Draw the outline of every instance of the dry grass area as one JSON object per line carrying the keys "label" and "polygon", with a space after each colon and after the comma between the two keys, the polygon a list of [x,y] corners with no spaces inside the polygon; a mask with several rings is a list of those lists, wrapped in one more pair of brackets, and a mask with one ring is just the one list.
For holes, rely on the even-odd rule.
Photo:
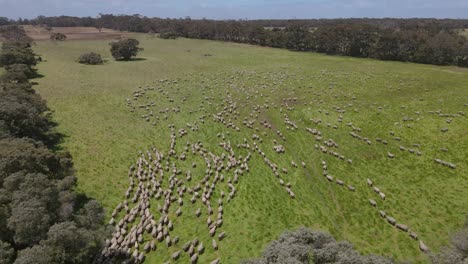
{"label": "dry grass area", "polygon": [[26,33],[36,41],[49,40],[50,38],[50,33],[62,33],[66,35],[68,40],[105,40],[116,39],[129,34],[128,32],[122,32],[110,29],[102,29],[100,32],[97,28],[91,27],[53,27],[51,31],[47,31],[45,27],[28,25],[24,26]]}

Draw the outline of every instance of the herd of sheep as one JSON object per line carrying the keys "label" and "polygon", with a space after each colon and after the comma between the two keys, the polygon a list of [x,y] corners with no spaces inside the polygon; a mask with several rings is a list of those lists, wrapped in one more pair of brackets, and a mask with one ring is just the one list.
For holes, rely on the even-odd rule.
{"label": "herd of sheep", "polygon": [[[287,112],[294,112],[299,104],[308,105],[306,97],[296,97],[292,88],[289,98],[274,98],[275,94],[285,79],[298,77],[285,74],[265,76],[263,81],[274,80],[274,89],[260,83],[261,91],[249,88],[248,82],[258,76],[253,72],[237,71],[228,77],[213,78],[212,84],[202,82],[198,108],[189,109],[188,101],[194,98],[189,94],[181,96],[179,80],[161,80],[135,91],[132,98],[127,98],[127,105],[130,111],[139,113],[144,120],[154,126],[167,125],[170,131],[169,150],[164,152],[162,142],[158,142],[158,148],[153,147],[139,156],[128,172],[129,186],[122,202],[118,204],[113,212],[110,222],[115,228],[112,236],[102,254],[104,259],[121,254],[131,257],[135,263],[142,263],[149,252],[158,251],[158,247],[168,247],[171,261],[180,260],[185,254],[192,264],[197,263],[206,250],[216,251],[223,246],[223,239],[230,239],[223,229],[224,213],[238,194],[236,186],[243,177],[255,177],[250,174],[249,161],[253,158],[261,160],[271,170],[271,174],[290,199],[297,198],[290,180],[292,171],[306,170],[309,166],[322,167],[323,179],[336,184],[337,188],[348,188],[351,196],[360,191],[359,187],[348,183],[345,179],[332,176],[326,161],[308,160],[290,161],[288,166],[280,166],[275,160],[295,150],[288,149],[288,138],[281,131],[281,126],[268,118],[265,112],[274,110],[282,116],[284,128],[290,133],[309,133],[308,144],[320,155],[326,155],[353,167],[353,159],[340,153],[340,144],[318,128],[325,126],[334,130],[344,130],[354,138],[369,146],[373,144],[370,136],[362,136],[363,130],[350,122],[340,126],[353,104],[332,108],[338,116],[336,124],[322,124],[321,117],[313,117],[308,120],[294,120]],[[184,214],[191,214],[206,223],[206,231],[212,241],[202,241],[198,236],[182,242],[172,231],[178,228],[175,220]],[[183,143],[183,138],[192,133],[196,134],[205,123],[220,125],[224,129],[207,146],[200,140]],[[419,249],[426,253],[429,249],[407,225],[399,222],[382,210],[377,210],[380,217],[400,231],[409,233],[409,237],[419,242]],[[388,195],[369,178],[362,180],[382,202],[388,200]],[[400,145],[399,149],[419,157],[423,154],[418,143],[409,148]],[[194,118],[183,125],[167,124],[172,120],[177,120],[183,112]],[[236,144],[231,144],[232,135],[247,131],[250,135]],[[387,148],[395,144],[376,136],[375,141]],[[455,169],[455,164],[434,158],[436,163]],[[216,86],[222,82],[235,89],[217,90]],[[450,115],[434,112],[445,118],[457,118],[465,113]],[[372,196],[368,200],[371,206],[378,208],[378,202]],[[402,141],[394,132],[389,131],[395,142]],[[202,174],[191,171],[201,166],[205,168]],[[221,263],[220,257],[205,263]],[[387,156],[392,159],[397,155],[387,150]],[[209,148],[215,143],[223,152]],[[319,114],[328,116],[331,112],[319,110]],[[404,117],[403,122],[411,122],[414,118]],[[197,158],[203,160],[203,164],[196,163]],[[183,247],[173,247],[181,242]],[[321,103],[319,98],[312,102]],[[353,95],[350,100],[357,100]]]}

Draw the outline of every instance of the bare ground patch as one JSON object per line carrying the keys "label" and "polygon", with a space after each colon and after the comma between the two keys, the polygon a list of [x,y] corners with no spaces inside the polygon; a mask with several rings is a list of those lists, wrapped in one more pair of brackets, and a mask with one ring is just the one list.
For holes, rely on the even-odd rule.
{"label": "bare ground patch", "polygon": [[126,36],[130,33],[126,32],[122,32],[110,29],[103,28],[100,32],[97,28],[91,27],[53,27],[51,31],[47,31],[45,27],[37,26],[26,25],[24,26],[26,33],[36,41],[50,40],[50,33],[62,33],[66,35],[68,40],[107,40],[117,39],[123,36]]}

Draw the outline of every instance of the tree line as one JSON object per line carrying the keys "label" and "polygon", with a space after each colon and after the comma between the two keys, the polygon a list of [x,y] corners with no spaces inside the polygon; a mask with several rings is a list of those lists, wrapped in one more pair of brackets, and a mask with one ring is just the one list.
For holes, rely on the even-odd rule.
{"label": "tree line", "polygon": [[245,25],[257,26],[271,28],[283,28],[292,23],[297,23],[312,28],[336,25],[362,24],[373,25],[383,28],[399,30],[430,30],[438,32],[444,30],[455,30],[464,28],[468,28],[468,19],[445,19],[423,18],[349,18],[327,19],[273,19],[251,20],[216,20],[202,19],[196,20],[189,17],[177,19],[163,18],[150,18],[136,14],[134,15],[123,15],[101,14],[97,18],[91,17],[84,17],[62,16],[53,17],[39,16],[33,19],[21,19],[15,20],[4,17],[0,17],[0,25],[20,24],[37,25],[47,25],[53,27],[75,27],[79,26],[90,27],[96,27],[100,25],[110,28],[127,31],[144,32],[154,31],[159,33],[160,29],[169,28],[176,24],[182,24],[188,21],[206,21],[212,23],[241,23]]}
{"label": "tree line", "polygon": [[91,26],[99,28],[108,28],[123,31],[150,33],[160,33],[161,38],[170,38],[181,37],[227,41],[287,49],[295,51],[310,51],[335,55],[339,55],[386,60],[442,65],[456,65],[462,67],[468,67],[468,40],[460,34],[460,30],[468,28],[468,19],[399,19],[390,18],[378,19],[361,18],[339,19],[276,20],[211,20],[205,19],[195,20],[190,18],[174,19],[150,18],[138,15],[121,15],[101,14],[98,18],[84,17],[84,18],[64,16],[56,17],[48,17],[40,16],[34,19],[13,21],[2,19],[3,23],[16,23],[62,27],[63,26]]}
{"label": "tree line", "polygon": [[0,64],[6,71],[0,78],[0,256],[0,263],[9,264],[94,263],[109,233],[104,224],[105,213],[100,203],[75,191],[76,183],[71,155],[64,151],[60,151],[58,144],[61,136],[53,131],[56,124],[52,121],[50,113],[45,101],[36,93],[30,80],[38,75],[34,67],[40,60],[31,47],[32,41],[20,26],[0,26],[0,32],[4,40],[1,47]]}

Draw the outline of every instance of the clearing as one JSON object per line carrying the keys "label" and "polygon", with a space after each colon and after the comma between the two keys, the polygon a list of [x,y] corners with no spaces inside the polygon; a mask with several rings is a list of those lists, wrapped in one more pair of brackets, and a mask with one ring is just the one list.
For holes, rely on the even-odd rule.
{"label": "clearing", "polygon": [[[218,157],[225,153],[219,142],[230,142],[236,157],[252,154],[248,167],[235,185],[237,195],[229,202],[225,199],[222,229],[228,236],[219,243],[219,250],[213,250],[206,223],[206,208],[199,199],[193,206],[190,200],[192,196],[188,191],[183,197],[182,217],[174,216],[179,205],[170,206],[169,215],[175,225],[170,237],[180,236],[180,243],[169,248],[163,243],[158,243],[158,249],[147,256],[147,263],[164,263],[188,241],[197,236],[206,248],[198,263],[206,263],[218,257],[225,263],[237,263],[242,259],[258,256],[265,245],[284,231],[302,226],[330,231],[338,240],[347,239],[362,253],[382,255],[418,263],[426,263],[428,258],[418,249],[418,242],[385,221],[378,212],[382,210],[417,233],[420,239],[435,251],[448,243],[450,235],[463,225],[468,206],[468,141],[467,126],[468,70],[464,69],[321,55],[213,41],[183,39],[163,40],[142,34],[129,34],[139,39],[144,50],[135,61],[117,62],[110,59],[108,40],[51,42],[41,41],[33,48],[45,60],[37,66],[43,76],[35,88],[46,99],[65,138],[62,146],[73,154],[77,174],[79,190],[101,201],[107,209],[109,219],[114,208],[125,199],[125,193],[129,186],[128,170],[141,155],[153,147],[166,155],[170,148],[171,133],[175,133],[175,150],[180,158],[188,141],[189,149],[186,162],[171,156],[167,172],[165,160],[161,163],[165,176],[162,187],[167,190],[173,162],[181,172],[179,179],[188,186],[194,186],[205,176],[204,158],[192,154],[192,146],[200,140],[207,151]],[[75,63],[80,54],[93,51],[102,54],[108,61],[105,65],[88,66]],[[296,199],[291,198],[263,157],[253,148],[255,141],[269,160],[278,165],[279,174],[285,183],[290,183]],[[234,171],[223,172],[226,179],[217,185],[211,204],[215,212],[211,218],[216,219],[220,189],[228,193],[228,178],[234,179]],[[151,212],[157,221],[160,215],[157,206],[164,204],[164,200],[151,199]],[[384,201],[367,184],[367,177],[387,196]],[[322,160],[327,164],[326,172],[334,177],[333,182],[326,180]],[[278,154],[272,149],[276,145],[283,145],[286,153]],[[193,182],[185,182],[186,170],[191,170]],[[184,252],[177,263],[186,263],[189,257]],[[377,209],[369,205],[369,198],[377,201]],[[129,200],[129,208],[133,206],[131,199],[136,191],[133,187]],[[202,207],[202,216],[197,218],[194,211]],[[321,137],[315,132],[307,132],[306,127],[320,131]],[[356,192],[347,190],[347,184],[354,185]],[[187,135],[180,137],[180,129],[187,130]],[[115,218],[117,222],[124,217],[119,213]],[[337,184],[336,179],[344,181],[344,186]],[[197,168],[191,169],[192,162],[197,162]],[[291,160],[298,164],[298,168],[292,167]],[[253,134],[258,135],[262,140],[252,138]],[[144,235],[145,243],[152,237]],[[456,169],[448,168],[455,163]]]}

